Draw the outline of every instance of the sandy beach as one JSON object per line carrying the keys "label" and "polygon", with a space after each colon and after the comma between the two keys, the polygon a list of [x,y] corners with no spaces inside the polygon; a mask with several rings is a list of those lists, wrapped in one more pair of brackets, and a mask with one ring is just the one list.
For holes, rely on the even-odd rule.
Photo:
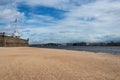
{"label": "sandy beach", "polygon": [[100,53],[87,52],[83,51],[64,50],[55,49],[33,48],[26,47],[24,48],[20,47],[18,48],[14,48],[10,47],[12,48],[0,48],[0,80],[120,80],[120,55],[116,55]]}

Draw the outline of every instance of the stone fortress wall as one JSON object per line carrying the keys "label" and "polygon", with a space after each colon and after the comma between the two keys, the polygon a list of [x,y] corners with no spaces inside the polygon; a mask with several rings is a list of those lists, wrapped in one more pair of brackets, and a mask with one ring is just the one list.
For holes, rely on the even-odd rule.
{"label": "stone fortress wall", "polygon": [[5,35],[5,33],[0,33],[0,47],[25,47],[29,46],[29,42],[28,44],[29,40],[22,39],[18,37],[14,37]]}

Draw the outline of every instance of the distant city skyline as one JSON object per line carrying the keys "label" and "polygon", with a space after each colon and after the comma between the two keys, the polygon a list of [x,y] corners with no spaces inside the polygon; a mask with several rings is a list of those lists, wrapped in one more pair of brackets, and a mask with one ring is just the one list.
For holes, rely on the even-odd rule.
{"label": "distant city skyline", "polygon": [[83,41],[88,42],[95,42],[114,41],[120,41],[120,0],[0,0],[0,32],[7,32],[8,34],[12,34],[14,30],[14,24],[16,17],[18,20],[18,29],[19,33],[22,38],[29,38],[30,40],[30,44],[35,43],[60,43],[79,42]]}

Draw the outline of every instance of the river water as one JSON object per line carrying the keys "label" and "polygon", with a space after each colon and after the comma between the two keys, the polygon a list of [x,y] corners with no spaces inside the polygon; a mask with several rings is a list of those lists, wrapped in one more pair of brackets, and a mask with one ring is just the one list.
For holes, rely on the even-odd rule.
{"label": "river water", "polygon": [[98,53],[105,53],[116,54],[120,54],[120,46],[43,46],[39,48],[48,48],[59,49],[72,50],[82,51],[86,51]]}

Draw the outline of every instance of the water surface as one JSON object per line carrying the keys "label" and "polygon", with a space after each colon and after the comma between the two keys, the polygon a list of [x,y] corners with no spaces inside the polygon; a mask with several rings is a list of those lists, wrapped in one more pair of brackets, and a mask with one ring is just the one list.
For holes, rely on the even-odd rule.
{"label": "water surface", "polygon": [[120,46],[43,46],[39,48],[48,48],[59,49],[72,50],[83,51],[87,51],[99,53],[105,53],[116,54],[120,54]]}

